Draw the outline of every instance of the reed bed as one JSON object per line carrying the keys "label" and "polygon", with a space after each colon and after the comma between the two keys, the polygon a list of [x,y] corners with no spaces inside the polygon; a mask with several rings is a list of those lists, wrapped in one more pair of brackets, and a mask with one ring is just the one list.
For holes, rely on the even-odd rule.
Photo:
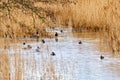
{"label": "reed bed", "polygon": [[[34,2],[34,6],[39,8],[39,6],[43,8],[45,12],[40,12],[46,19],[44,23],[36,14],[31,12],[30,10],[26,10],[26,11],[20,8],[15,8],[17,7],[12,6],[9,13],[7,9],[3,10],[1,10],[0,15],[0,36],[4,38],[4,41],[1,42],[0,48],[7,49],[9,49],[9,44],[11,43],[9,39],[14,39],[14,41],[18,41],[16,40],[19,36],[19,38],[24,37],[36,37],[36,33],[37,29],[39,32],[39,36],[43,37],[44,36],[48,37],[53,35],[52,33],[46,32],[46,28],[54,28],[59,27],[63,28],[68,27],[72,27],[74,32],[75,31],[81,32],[84,31],[99,32],[103,33],[104,39],[108,44],[113,54],[119,54],[120,48],[120,22],[119,24],[120,18],[120,1],[118,0],[77,0],[73,1],[73,0],[69,3],[64,2],[62,3],[58,1],[57,3],[52,3]],[[36,71],[41,69],[39,66],[36,70],[36,65],[38,64],[42,65],[42,69],[44,73],[43,72],[39,79],[44,80],[50,78],[49,80],[53,79],[54,80],[60,80],[60,76],[54,76],[56,75],[55,66],[53,60],[50,58],[48,62],[46,59],[47,58],[42,56],[42,63],[36,61],[36,59],[34,55],[27,54],[27,56],[29,56],[32,61],[28,60],[30,59],[25,59],[21,52],[17,53],[15,53],[10,59],[11,55],[10,54],[4,51],[3,50],[0,54],[0,79],[3,80],[20,80],[24,79],[23,76],[28,75],[32,72],[32,76],[30,76],[30,80],[34,80],[34,74],[38,73]],[[63,67],[63,72],[67,73],[67,68],[64,66],[62,66],[61,71]],[[70,66],[71,69],[75,67],[73,66],[68,65],[66,66]],[[11,69],[15,72],[11,73]],[[11,65],[15,68],[11,68],[10,64]],[[31,72],[29,72],[28,68],[29,69],[31,69]],[[49,76],[49,78],[47,74],[51,74]],[[64,65],[62,62],[61,60],[61,64]],[[28,73],[24,73],[27,71],[28,71]],[[11,64],[10,60],[11,61],[13,62]],[[20,7],[22,6],[17,6]],[[24,78],[27,79],[29,78]]]}

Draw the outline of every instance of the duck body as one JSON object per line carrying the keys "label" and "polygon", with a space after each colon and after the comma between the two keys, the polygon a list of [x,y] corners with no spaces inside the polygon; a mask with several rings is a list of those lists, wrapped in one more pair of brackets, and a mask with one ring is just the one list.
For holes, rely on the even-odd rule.
{"label": "duck body", "polygon": [[24,41],[23,45],[27,44],[25,43]]}
{"label": "duck body", "polygon": [[55,38],[55,41],[58,42],[58,38]]}
{"label": "duck body", "polygon": [[30,49],[33,47],[31,45],[27,45],[27,48]]}
{"label": "duck body", "polygon": [[53,52],[50,54],[53,56],[57,55]]}
{"label": "duck body", "polygon": [[40,52],[40,47],[37,47],[36,52]]}
{"label": "duck body", "polygon": [[102,61],[104,58],[104,56],[101,55],[100,58]]}
{"label": "duck body", "polygon": [[46,40],[42,39],[42,43],[45,43],[45,41]]}
{"label": "duck body", "polygon": [[79,41],[79,44],[82,44],[82,41]]}
{"label": "duck body", "polygon": [[55,34],[56,38],[58,35],[57,31]]}
{"label": "duck body", "polygon": [[61,34],[63,31],[64,30],[60,30]]}

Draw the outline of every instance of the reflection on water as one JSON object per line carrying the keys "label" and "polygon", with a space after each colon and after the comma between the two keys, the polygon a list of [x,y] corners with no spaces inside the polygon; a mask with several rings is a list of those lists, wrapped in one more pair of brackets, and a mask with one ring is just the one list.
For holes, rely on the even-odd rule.
{"label": "reflection on water", "polygon": [[[37,42],[29,43],[32,47],[32,49],[28,50],[21,50],[23,49],[17,50],[19,49],[13,50],[9,50],[10,53],[16,53],[20,52],[22,55],[22,59],[25,59],[29,61],[27,62],[29,65],[24,64],[23,69],[24,67],[25,71],[23,74],[23,79],[26,80],[30,79],[35,80],[40,80],[42,77],[42,80],[49,80],[43,76],[51,77],[50,74],[56,75],[57,79],[58,80],[120,80],[120,59],[112,56],[109,52],[102,52],[102,51],[97,49],[99,41],[99,36],[95,34],[91,34],[69,33],[61,33],[60,35],[64,36],[63,37],[59,37],[57,42],[53,39],[45,38],[44,40],[47,42],[44,44],[40,43],[42,42],[35,43]],[[35,51],[37,46],[40,46],[40,52],[37,52]],[[106,59],[100,60],[100,55],[103,54],[105,58]],[[54,51],[56,55],[54,57],[49,54]],[[49,69],[49,65],[50,66],[52,65],[53,70]],[[83,41],[82,42],[82,44],[78,44],[79,40]],[[35,60],[36,61],[35,63],[31,62]],[[33,66],[34,66],[35,69],[33,71]],[[103,48],[106,46],[102,46]],[[21,45],[23,44],[18,44]],[[53,80],[55,79],[50,79]],[[26,55],[27,53],[27,57]],[[34,65],[32,64],[36,64]],[[45,68],[46,66],[47,68]],[[11,69],[13,69],[12,67]],[[48,68],[48,70],[46,69]],[[34,78],[31,78],[32,77]]]}

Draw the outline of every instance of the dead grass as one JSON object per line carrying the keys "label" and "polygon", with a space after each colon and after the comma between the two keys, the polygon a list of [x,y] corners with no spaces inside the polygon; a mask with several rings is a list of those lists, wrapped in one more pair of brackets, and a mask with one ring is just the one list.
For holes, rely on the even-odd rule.
{"label": "dead grass", "polygon": [[12,77],[12,79],[17,80],[22,80],[22,76],[23,70],[22,66],[24,66],[22,64],[23,62],[21,58],[21,54],[14,54],[14,61],[11,63],[14,63],[14,68],[15,70],[14,75],[16,75]]}
{"label": "dead grass", "polygon": [[0,79],[3,80],[10,80],[10,67],[9,56],[6,52],[2,51],[4,52],[0,53]]}
{"label": "dead grass", "polygon": [[[35,14],[31,14],[31,12],[30,11],[24,12],[20,9],[15,8],[13,7],[11,11],[12,21],[7,15],[7,11],[0,12],[0,22],[0,36],[6,38],[10,38],[14,39],[17,37],[27,37],[34,36],[36,30],[42,31],[49,27],[69,27],[69,22],[71,22],[73,29],[76,30],[80,31],[86,29],[90,31],[97,32],[101,31],[105,35],[101,35],[105,37],[105,39],[104,39],[108,45],[111,49],[112,53],[119,54],[120,50],[120,21],[120,1],[118,0],[76,0],[76,3],[66,4],[49,4],[37,3],[33,4],[37,7],[38,7],[42,6],[45,10],[47,14],[43,13],[40,13],[46,17],[47,21],[46,20],[44,24]],[[3,80],[10,80],[10,76],[13,80],[22,80],[23,70],[22,66],[23,67],[25,68],[24,64],[24,62],[22,59],[20,54],[17,55],[16,53],[14,56],[14,61],[13,63],[15,68],[15,74],[11,76],[10,71],[10,65],[9,54],[4,52],[3,52],[1,53],[0,54],[0,79]],[[50,66],[44,69],[47,70],[45,69],[49,70],[47,72],[49,74],[55,74],[54,65],[52,61],[51,61],[49,65]],[[41,36],[49,36],[50,33],[45,33],[47,32],[42,33],[41,31]],[[47,76],[47,74],[45,73],[41,78],[41,80],[43,80],[43,78]],[[56,80],[58,79],[54,76],[50,77]],[[33,72],[34,71],[36,62],[35,64],[34,62]],[[4,48],[4,44],[1,42],[0,44],[3,46]],[[25,62],[30,63],[29,59]],[[5,43],[3,40],[6,46],[9,42]],[[47,62],[43,62],[43,66]],[[30,64],[26,64],[27,66],[31,66]],[[33,63],[32,61],[31,64]]]}

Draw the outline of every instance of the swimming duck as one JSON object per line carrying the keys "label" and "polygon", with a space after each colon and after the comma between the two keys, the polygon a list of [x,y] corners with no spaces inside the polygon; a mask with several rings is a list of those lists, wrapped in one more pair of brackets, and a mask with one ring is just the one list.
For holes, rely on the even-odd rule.
{"label": "swimming duck", "polygon": [[101,60],[104,59],[104,56],[101,55],[100,58]]}
{"label": "swimming duck", "polygon": [[42,43],[45,43],[45,41],[46,40],[42,39]]}
{"label": "swimming duck", "polygon": [[53,56],[57,55],[53,52],[50,54]]}
{"label": "swimming duck", "polygon": [[36,50],[38,52],[40,52],[40,47],[38,46]]}
{"label": "swimming duck", "polygon": [[55,38],[55,41],[58,42],[58,38]]}
{"label": "swimming duck", "polygon": [[30,49],[33,47],[31,45],[27,45],[27,48]]}
{"label": "swimming duck", "polygon": [[61,34],[63,31],[64,30],[60,30]]}
{"label": "swimming duck", "polygon": [[82,41],[79,41],[79,44],[82,44]]}
{"label": "swimming duck", "polygon": [[55,34],[56,38],[58,35],[57,31]]}
{"label": "swimming duck", "polygon": [[25,43],[24,41],[23,45],[27,44]]}

